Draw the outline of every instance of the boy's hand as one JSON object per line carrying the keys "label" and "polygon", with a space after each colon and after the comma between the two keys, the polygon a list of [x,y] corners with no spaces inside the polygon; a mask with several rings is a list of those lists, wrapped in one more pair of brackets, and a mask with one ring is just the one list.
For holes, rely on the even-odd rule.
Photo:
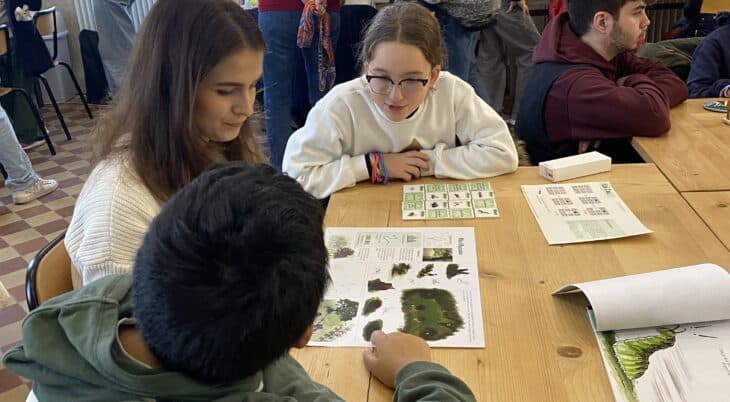
{"label": "boy's hand", "polygon": [[429,167],[428,161],[429,159],[428,155],[419,151],[409,151],[402,153],[391,153],[383,154],[384,162],[388,171],[388,175],[389,179],[400,179],[406,182],[421,176],[421,170],[428,171]]}
{"label": "boy's hand", "polygon": [[404,333],[397,332],[386,334],[381,331],[374,331],[371,336],[371,341],[374,346],[370,349],[364,350],[364,363],[367,369],[384,384],[389,387],[393,388],[395,379],[399,371],[404,367],[410,363],[418,361],[430,361],[430,349],[427,343],[422,339],[413,335]]}

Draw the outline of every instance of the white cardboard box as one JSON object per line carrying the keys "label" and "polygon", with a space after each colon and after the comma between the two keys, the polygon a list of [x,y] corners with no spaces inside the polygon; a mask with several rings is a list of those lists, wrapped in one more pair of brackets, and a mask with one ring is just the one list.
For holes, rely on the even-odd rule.
{"label": "white cardboard box", "polygon": [[554,182],[566,180],[574,178],[603,172],[611,170],[611,158],[598,152],[594,151],[577,155],[541,162],[539,164],[540,175]]}

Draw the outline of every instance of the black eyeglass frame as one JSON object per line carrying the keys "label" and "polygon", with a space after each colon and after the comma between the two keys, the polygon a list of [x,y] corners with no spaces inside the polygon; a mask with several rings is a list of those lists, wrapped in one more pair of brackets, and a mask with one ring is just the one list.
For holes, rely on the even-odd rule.
{"label": "black eyeglass frame", "polygon": [[[389,90],[386,94],[390,92],[396,85],[400,87],[402,83],[408,81],[413,82],[417,82],[421,83],[424,88],[429,82],[429,79],[406,78],[396,83],[389,77],[385,76],[369,75],[365,75],[366,81],[370,87],[370,81],[375,78],[387,80],[390,82],[391,86]],[[371,89],[372,91],[372,86]]]}

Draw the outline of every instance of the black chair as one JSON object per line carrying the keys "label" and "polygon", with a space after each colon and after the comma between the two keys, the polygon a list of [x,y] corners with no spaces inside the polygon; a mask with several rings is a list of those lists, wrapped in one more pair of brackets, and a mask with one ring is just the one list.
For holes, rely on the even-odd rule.
{"label": "black chair", "polygon": [[[51,139],[48,134],[40,113],[37,107],[33,102],[29,94],[22,88],[8,87],[0,86],[0,97],[1,97],[18,92],[26,102],[31,110],[35,120],[52,155],[56,155],[56,152]],[[7,58],[9,50],[9,45],[10,41],[8,28],[6,24],[0,24],[0,58]],[[11,68],[11,63],[6,63],[6,68],[7,76],[12,77]],[[3,169],[3,175],[5,175]]]}
{"label": "black chair", "polygon": [[31,261],[26,274],[26,299],[28,306],[28,310],[31,311],[44,302],[51,298],[67,292],[73,290],[73,286],[71,276],[72,265],[64,244],[65,231],[41,249]]}
{"label": "black chair", "polygon": [[[52,65],[49,69],[59,65],[63,66],[67,70],[90,119],[94,119],[91,111],[78,83],[77,79],[70,66],[66,63],[57,59],[57,45],[58,39],[57,35],[56,14],[56,7],[52,7],[38,11],[33,17],[35,28],[41,36],[53,35],[53,42]],[[53,106],[67,138],[72,139],[70,134],[51,88],[47,80],[43,75],[48,69],[44,71],[38,72],[35,75],[41,82],[45,88]]]}

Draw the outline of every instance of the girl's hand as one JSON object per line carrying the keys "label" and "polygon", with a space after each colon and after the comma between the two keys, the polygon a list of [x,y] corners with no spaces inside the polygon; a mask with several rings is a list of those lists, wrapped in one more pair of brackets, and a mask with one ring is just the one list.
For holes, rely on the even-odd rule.
{"label": "girl's hand", "polygon": [[418,178],[421,174],[421,170],[427,171],[429,168],[428,160],[429,156],[419,151],[408,151],[403,153],[391,153],[383,154],[383,159],[388,171],[388,177],[390,180],[395,179],[400,179],[404,181],[409,181]]}

